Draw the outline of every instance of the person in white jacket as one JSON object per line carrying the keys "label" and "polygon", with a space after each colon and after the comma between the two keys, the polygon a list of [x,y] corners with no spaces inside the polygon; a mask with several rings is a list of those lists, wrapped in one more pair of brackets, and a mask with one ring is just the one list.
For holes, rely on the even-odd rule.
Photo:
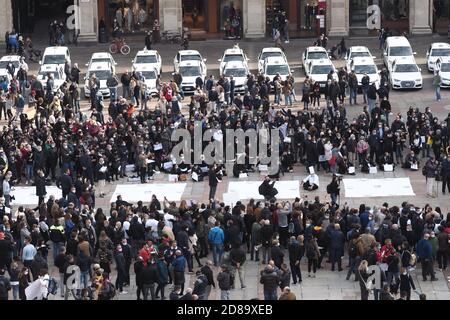
{"label": "person in white jacket", "polygon": [[315,172],[313,167],[310,167],[310,174],[304,179],[303,180],[303,186],[304,190],[310,191],[317,190],[319,186],[319,178],[317,174]]}

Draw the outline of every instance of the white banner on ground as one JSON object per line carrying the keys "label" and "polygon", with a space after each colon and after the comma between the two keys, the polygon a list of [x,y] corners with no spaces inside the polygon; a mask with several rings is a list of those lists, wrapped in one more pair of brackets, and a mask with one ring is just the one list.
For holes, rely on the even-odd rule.
{"label": "white banner on ground", "polygon": [[345,191],[345,197],[350,198],[358,198],[381,197],[410,196],[414,196],[415,194],[409,178],[385,178],[383,179],[343,179]]}
{"label": "white banner on ground", "polygon": [[149,202],[154,193],[160,201],[164,200],[165,195],[169,201],[180,201],[186,187],[187,183],[165,183],[163,184],[139,184],[117,185],[114,193],[111,198],[111,202],[116,201],[118,195],[121,195],[123,200],[133,203],[137,203],[138,201]]}
{"label": "white banner on ground", "polygon": [[[36,195],[36,187],[32,186],[28,187],[14,187],[14,191],[13,189],[10,194],[14,195],[15,199],[12,203],[14,205],[38,205],[38,198]],[[57,188],[56,186],[46,186],[46,190],[47,194],[45,199],[48,200],[49,196],[54,195],[56,200],[62,198],[62,190]]]}

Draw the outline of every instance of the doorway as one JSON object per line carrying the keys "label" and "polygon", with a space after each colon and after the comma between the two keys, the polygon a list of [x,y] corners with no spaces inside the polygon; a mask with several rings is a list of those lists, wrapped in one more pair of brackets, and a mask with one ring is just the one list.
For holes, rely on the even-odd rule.
{"label": "doorway", "polygon": [[207,30],[207,0],[182,0],[183,22],[183,26],[188,28],[192,30]]}

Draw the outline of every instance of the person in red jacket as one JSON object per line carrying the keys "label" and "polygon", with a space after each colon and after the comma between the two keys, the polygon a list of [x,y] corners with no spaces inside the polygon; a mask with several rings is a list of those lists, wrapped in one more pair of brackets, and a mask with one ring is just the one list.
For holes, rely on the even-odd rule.
{"label": "person in red jacket", "polygon": [[385,244],[381,249],[381,260],[384,264],[386,262],[388,257],[396,252],[393,246],[392,245],[391,239],[387,239],[385,240]]}

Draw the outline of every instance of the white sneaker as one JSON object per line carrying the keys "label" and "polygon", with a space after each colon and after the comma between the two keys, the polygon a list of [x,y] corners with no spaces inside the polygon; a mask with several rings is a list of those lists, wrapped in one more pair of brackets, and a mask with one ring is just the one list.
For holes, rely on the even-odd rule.
{"label": "white sneaker", "polygon": [[125,291],[124,291],[123,291],[118,294],[123,295],[125,295],[129,293]]}

